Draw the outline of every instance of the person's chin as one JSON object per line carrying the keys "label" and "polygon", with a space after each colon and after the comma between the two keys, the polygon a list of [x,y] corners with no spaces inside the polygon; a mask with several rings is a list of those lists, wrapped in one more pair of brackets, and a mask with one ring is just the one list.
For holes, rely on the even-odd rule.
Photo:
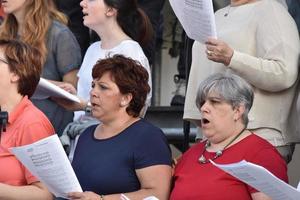
{"label": "person's chin", "polygon": [[208,127],[202,127],[201,130],[202,134],[206,137],[210,137],[214,131]]}
{"label": "person's chin", "polygon": [[83,21],[84,26],[86,26],[86,27],[90,28],[89,25],[88,21],[85,19]]}
{"label": "person's chin", "polygon": [[88,28],[92,29],[91,24],[88,19],[88,16],[84,16],[83,18],[83,22],[84,26],[88,27]]}

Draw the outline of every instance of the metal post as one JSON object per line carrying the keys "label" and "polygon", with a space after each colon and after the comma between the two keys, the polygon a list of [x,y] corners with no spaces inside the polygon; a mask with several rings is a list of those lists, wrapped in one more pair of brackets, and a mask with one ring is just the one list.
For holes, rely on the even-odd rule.
{"label": "metal post", "polygon": [[[188,84],[189,75],[190,71],[192,55],[192,46],[194,41],[189,38],[188,37],[184,32],[185,36],[184,43],[185,61],[184,63],[186,71],[186,84]],[[183,145],[183,152],[185,152],[189,147],[190,129],[190,122],[186,120],[184,120],[183,123],[184,138]]]}

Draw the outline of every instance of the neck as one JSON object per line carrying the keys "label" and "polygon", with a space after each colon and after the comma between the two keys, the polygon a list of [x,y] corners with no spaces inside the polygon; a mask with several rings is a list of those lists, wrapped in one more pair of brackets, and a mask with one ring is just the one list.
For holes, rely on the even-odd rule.
{"label": "neck", "polygon": [[102,125],[101,123],[97,128],[95,135],[96,138],[99,139],[104,139],[112,137],[119,134],[120,133],[128,127],[135,122],[139,120],[139,118],[136,118],[128,115],[126,116],[119,116],[114,119],[115,120],[106,121],[102,121]]}
{"label": "neck", "polygon": [[5,100],[1,100],[1,110],[3,111],[7,111],[9,113],[13,111],[16,106],[20,103],[23,98],[24,97],[19,94],[15,95],[6,94],[9,96],[7,97],[12,97],[13,95],[13,98],[6,98]]}
{"label": "neck", "polygon": [[114,23],[109,23],[104,27],[99,27],[99,28],[95,30],[101,39],[101,47],[104,49],[110,49],[116,46],[125,40],[130,40],[131,38],[127,35],[125,33],[122,29],[117,23],[118,22],[112,22]]}
{"label": "neck", "polygon": [[233,131],[231,132],[235,134],[233,134],[229,137],[218,143],[212,143],[209,141],[210,146],[209,146],[208,150],[214,151],[223,150],[236,143],[242,139],[241,135],[245,132],[246,128],[245,126],[241,124],[237,129],[236,127],[235,131]]}
{"label": "neck", "polygon": [[22,35],[24,25],[24,21],[25,15],[24,10],[20,10],[20,11],[13,13],[13,14],[15,17],[17,21],[18,25],[18,35]]}

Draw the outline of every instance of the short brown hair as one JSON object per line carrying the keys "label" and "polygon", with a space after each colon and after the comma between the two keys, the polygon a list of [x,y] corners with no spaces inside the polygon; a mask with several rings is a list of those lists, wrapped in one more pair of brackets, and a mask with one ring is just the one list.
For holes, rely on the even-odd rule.
{"label": "short brown hair", "polygon": [[19,76],[18,88],[18,92],[23,96],[28,95],[28,98],[32,96],[40,79],[40,76],[42,68],[42,61],[40,52],[35,48],[18,40],[6,40],[0,39],[0,47],[4,52],[5,58],[8,62],[9,70]]}
{"label": "short brown hair", "polygon": [[132,99],[129,105],[126,110],[128,114],[134,117],[138,117],[141,111],[145,104],[146,98],[150,90],[150,87],[148,83],[149,76],[147,70],[138,62],[130,58],[125,57],[122,55],[114,55],[114,56],[104,59],[98,61],[94,66],[92,71],[92,75],[93,79],[100,79],[105,73],[110,72],[112,79],[116,84],[122,94],[132,94]]}

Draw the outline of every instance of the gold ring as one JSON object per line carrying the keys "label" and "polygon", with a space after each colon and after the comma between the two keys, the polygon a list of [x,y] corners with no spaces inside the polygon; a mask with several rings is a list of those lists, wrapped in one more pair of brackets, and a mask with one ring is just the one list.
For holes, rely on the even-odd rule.
{"label": "gold ring", "polygon": [[210,56],[214,55],[213,54],[213,52],[209,50],[207,50],[207,54]]}

